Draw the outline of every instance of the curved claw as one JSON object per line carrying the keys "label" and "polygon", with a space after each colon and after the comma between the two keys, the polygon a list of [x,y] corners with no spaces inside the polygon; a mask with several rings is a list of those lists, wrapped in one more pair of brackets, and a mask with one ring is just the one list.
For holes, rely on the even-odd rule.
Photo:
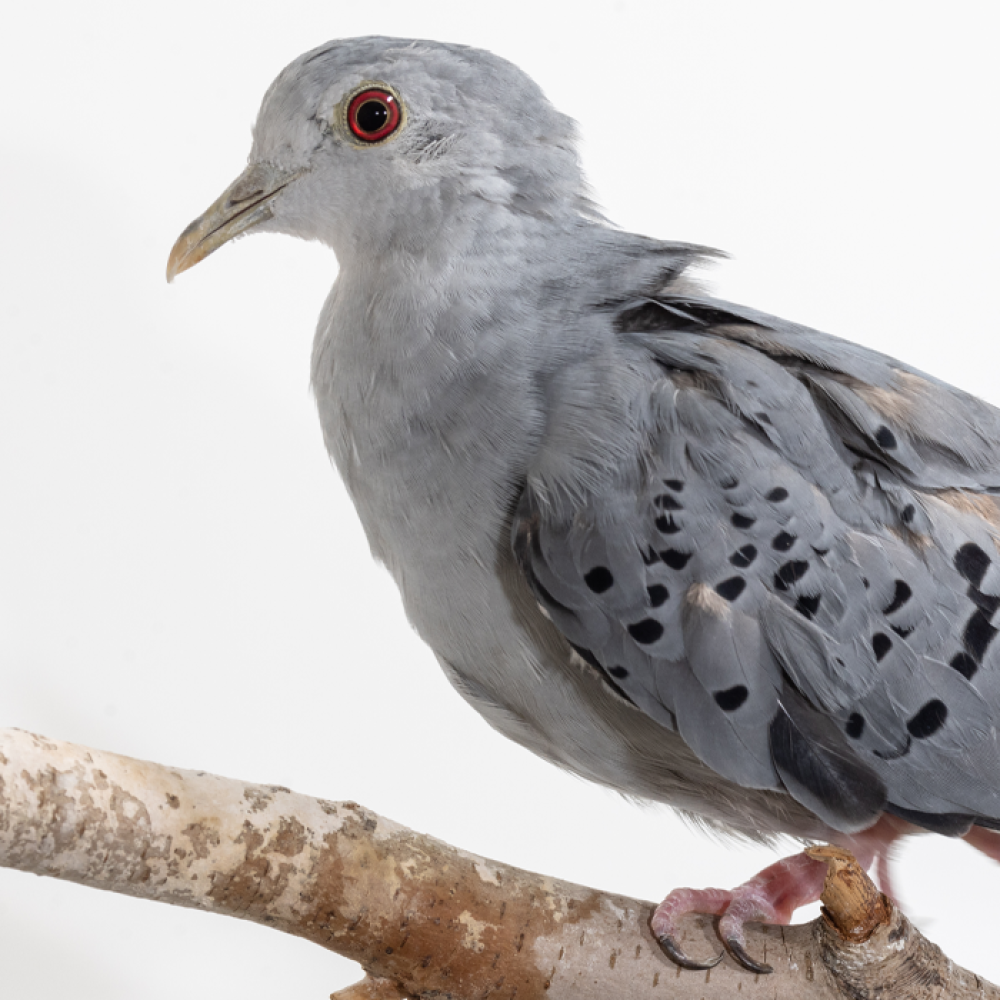
{"label": "curved claw", "polygon": [[699,962],[688,957],[679,947],[670,935],[664,934],[657,937],[657,941],[669,958],[679,966],[687,970],[696,971],[705,971],[713,968],[721,962],[725,953],[721,952],[715,959],[704,962]]}
{"label": "curved claw", "polygon": [[732,956],[740,965],[750,971],[759,974],[768,974],[773,973],[774,969],[770,964],[758,962],[749,956],[741,942],[735,938],[727,938],[724,943]]}

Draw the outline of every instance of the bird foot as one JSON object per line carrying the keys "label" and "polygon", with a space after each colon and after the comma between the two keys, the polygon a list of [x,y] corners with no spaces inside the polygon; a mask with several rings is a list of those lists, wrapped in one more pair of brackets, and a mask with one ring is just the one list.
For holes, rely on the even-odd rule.
{"label": "bird foot", "polygon": [[683,888],[672,891],[656,909],[650,924],[653,933],[668,956],[684,969],[701,970],[712,968],[720,962],[724,953],[709,961],[697,961],[687,956],[678,945],[681,919],[688,914],[703,913],[719,916],[718,933],[727,951],[742,966],[752,972],[763,974],[773,972],[772,966],[751,958],[747,951],[744,925],[753,922],[787,924],[796,909],[820,899],[827,870],[827,863],[815,860],[803,852],[771,865],[745,883],[732,890]]}

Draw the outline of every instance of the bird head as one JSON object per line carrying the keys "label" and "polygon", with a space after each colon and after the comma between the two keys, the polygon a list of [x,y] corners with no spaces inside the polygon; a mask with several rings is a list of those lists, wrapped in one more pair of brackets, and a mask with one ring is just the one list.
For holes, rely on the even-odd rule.
{"label": "bird head", "polygon": [[574,124],[551,106],[536,84],[515,66],[487,52],[453,44],[373,37],[335,41],[302,55],[282,71],[266,93],[254,129],[248,166],[211,206],[183,232],[171,251],[167,272],[168,281],[232,239],[252,231],[281,232],[330,244],[341,261],[373,254],[425,252],[437,242],[447,244],[488,213],[547,219],[567,212],[592,215],[576,155]]}

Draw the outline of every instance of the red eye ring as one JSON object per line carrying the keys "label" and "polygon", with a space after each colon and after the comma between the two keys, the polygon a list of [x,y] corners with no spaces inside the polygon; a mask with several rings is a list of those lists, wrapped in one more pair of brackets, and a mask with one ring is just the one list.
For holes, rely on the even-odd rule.
{"label": "red eye ring", "polygon": [[347,123],[354,136],[366,143],[375,143],[389,136],[399,127],[401,120],[401,112],[399,103],[393,94],[381,88],[368,88],[355,95],[350,101],[347,112]]}

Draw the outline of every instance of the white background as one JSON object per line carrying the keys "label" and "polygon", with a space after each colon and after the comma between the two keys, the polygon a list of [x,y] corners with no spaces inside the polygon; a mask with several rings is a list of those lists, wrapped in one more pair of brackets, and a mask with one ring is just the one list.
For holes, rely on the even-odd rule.
{"label": "white background", "polygon": [[[394,819],[491,857],[620,892],[657,899],[674,885],[737,884],[777,855],[718,843],[686,830],[666,809],[642,809],[554,770],[493,733],[453,692],[406,623],[388,577],[372,564],[353,511],[324,453],[307,385],[312,327],[336,268],[328,250],[282,237],[252,238],[227,247],[168,288],[162,274],[172,240],[243,168],[259,97],[290,58],[333,37],[380,33],[454,40],[490,48],[524,67],[582,127],[585,161],[599,200],[616,223],[648,234],[718,246],[735,256],[712,275],[719,293],[867,343],[997,402],[997,32],[994,4],[728,2],[498,3],[391,2],[49,2],[5,12],[0,52],[0,723],[168,764],[279,784],[332,799],[354,798]],[[358,977],[357,968],[315,946],[248,924],[0,870],[0,995],[11,1000],[172,1000],[188,998],[322,998]],[[896,872],[907,912],[956,960],[1000,981],[995,911],[1000,869],[961,844],[927,836],[904,847]]]}

